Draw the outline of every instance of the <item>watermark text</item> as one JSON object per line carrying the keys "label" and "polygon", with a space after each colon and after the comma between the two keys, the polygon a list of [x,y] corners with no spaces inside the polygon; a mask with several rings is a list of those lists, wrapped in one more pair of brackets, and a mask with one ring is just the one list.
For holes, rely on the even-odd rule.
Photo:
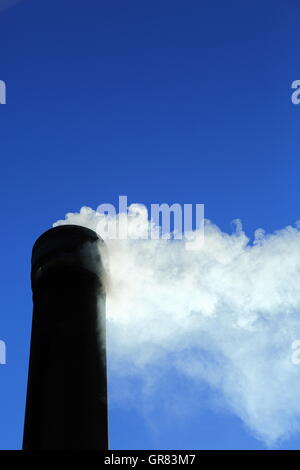
{"label": "watermark text", "polygon": [[132,204],[128,206],[127,196],[123,195],[119,197],[119,206],[117,210],[113,204],[106,203],[98,206],[97,211],[100,217],[97,227],[97,232],[105,239],[145,239],[157,240],[161,239],[170,240],[184,240],[186,250],[196,251],[202,247],[204,240],[204,204],[184,204],[174,203],[171,205],[164,203],[150,205],[150,215],[147,207],[143,204]]}
{"label": "watermark text", "polygon": [[5,365],[6,363],[6,343],[2,340],[0,340],[0,365]]}
{"label": "watermark text", "polygon": [[2,80],[0,80],[0,104],[6,104],[6,83]]}

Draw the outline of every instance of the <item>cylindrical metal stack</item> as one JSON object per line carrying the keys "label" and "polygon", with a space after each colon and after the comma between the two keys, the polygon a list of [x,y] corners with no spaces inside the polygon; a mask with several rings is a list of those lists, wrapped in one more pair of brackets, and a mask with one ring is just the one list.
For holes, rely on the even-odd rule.
{"label": "cylindrical metal stack", "polygon": [[92,230],[77,225],[64,225],[48,230],[37,240],[33,248],[31,277],[33,296],[33,314],[31,344],[25,421],[23,445],[23,449],[108,449],[106,352],[105,337],[105,295],[103,283],[104,272],[98,248],[99,238]]}

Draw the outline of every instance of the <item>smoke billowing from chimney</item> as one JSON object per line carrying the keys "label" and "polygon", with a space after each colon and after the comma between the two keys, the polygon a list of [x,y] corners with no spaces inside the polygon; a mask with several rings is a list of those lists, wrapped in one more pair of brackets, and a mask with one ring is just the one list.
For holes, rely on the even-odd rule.
{"label": "smoke billowing from chimney", "polygon": [[[257,231],[252,245],[238,222],[233,234],[223,233],[218,227],[206,221],[204,247],[199,251],[186,251],[182,241],[150,240],[107,240],[110,276],[107,285],[107,313],[110,374],[121,380],[132,377],[139,378],[140,389],[126,394],[123,388],[124,405],[128,406],[128,397],[132,397],[131,407],[145,405],[157,388],[154,380],[150,385],[147,370],[156,371],[158,376],[171,366],[195,392],[189,401],[191,409],[201,408],[200,390],[204,383],[209,386],[218,405],[228,409],[242,420],[251,432],[268,445],[274,445],[291,434],[300,430],[300,369],[291,362],[291,343],[300,336],[300,232],[298,227],[289,226],[268,235],[261,230]],[[88,208],[82,208],[80,213],[67,214],[66,219],[53,225],[79,224],[96,230],[100,215]],[[137,215],[128,214],[127,221],[132,231],[143,222],[147,231],[147,221],[139,220]],[[122,403],[123,398],[112,388],[111,399]]]}

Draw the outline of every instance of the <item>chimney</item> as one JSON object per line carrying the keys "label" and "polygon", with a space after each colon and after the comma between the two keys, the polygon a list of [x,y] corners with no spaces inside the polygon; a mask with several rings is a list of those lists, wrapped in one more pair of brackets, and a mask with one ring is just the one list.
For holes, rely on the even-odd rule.
{"label": "chimney", "polygon": [[108,449],[107,394],[105,323],[105,295],[103,283],[104,272],[97,244],[102,242],[93,230],[75,225],[65,225],[53,228],[41,235],[33,246],[32,259],[31,281],[33,296],[33,312],[31,342],[23,446],[23,450],[58,449]]}

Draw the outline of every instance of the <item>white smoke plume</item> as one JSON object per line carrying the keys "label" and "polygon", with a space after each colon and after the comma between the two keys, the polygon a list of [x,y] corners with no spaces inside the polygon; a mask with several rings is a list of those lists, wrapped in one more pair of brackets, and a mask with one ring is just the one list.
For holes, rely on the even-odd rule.
{"label": "white smoke plume", "polygon": [[[186,251],[183,241],[167,240],[106,240],[109,259],[109,278],[107,307],[110,361],[112,374],[146,380],[148,369],[162,371],[167,365],[199,389],[204,384],[221,397],[223,405],[242,420],[252,434],[269,446],[274,446],[300,430],[300,366],[293,365],[291,343],[300,336],[300,226],[289,226],[272,234],[265,234],[263,230],[256,230],[254,243],[250,243],[238,221],[234,234],[224,233],[215,225],[206,220],[204,246],[198,251]],[[57,222],[53,225],[72,224],[83,225],[99,232],[104,217],[108,224],[114,223],[113,217],[104,216],[84,206],[80,212],[67,214],[65,220]],[[120,221],[126,217],[131,234],[149,231],[149,223],[141,207],[132,204],[128,215],[122,214]],[[154,384],[147,388],[149,399]]]}

